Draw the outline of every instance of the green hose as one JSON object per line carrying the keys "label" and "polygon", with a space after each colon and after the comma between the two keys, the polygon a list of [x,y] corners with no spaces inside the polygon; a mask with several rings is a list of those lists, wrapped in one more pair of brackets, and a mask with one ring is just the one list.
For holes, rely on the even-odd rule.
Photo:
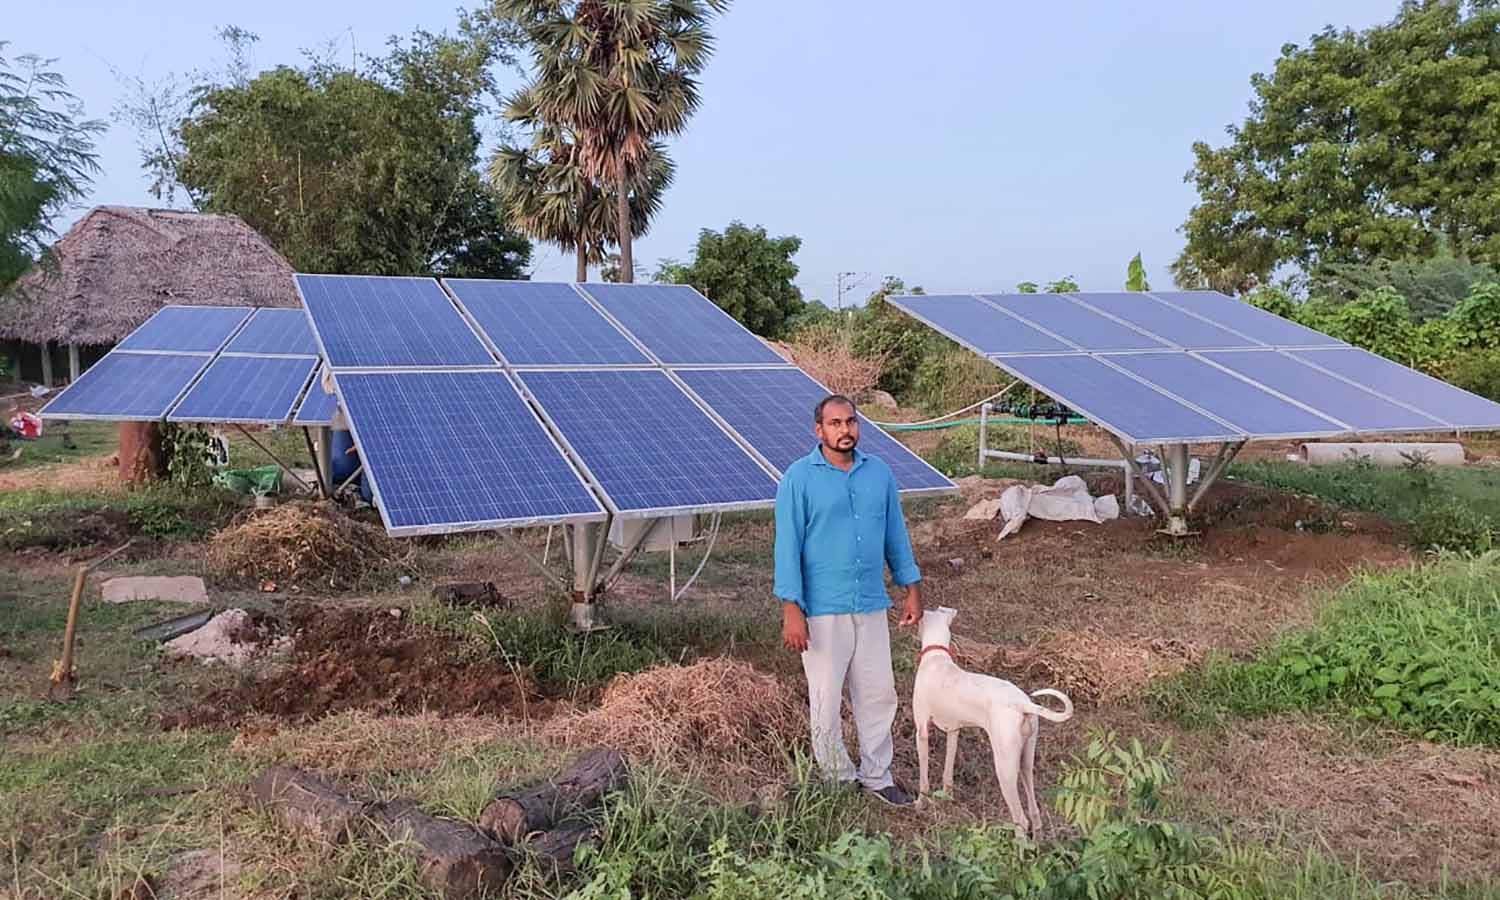
{"label": "green hose", "polygon": [[[880,426],[885,430],[894,432],[938,430],[967,425],[976,425],[980,423],[980,419],[976,417],[940,423],[926,424],[893,424]],[[1034,424],[1041,425],[1054,424],[1054,420],[1037,420],[1009,417],[991,417],[987,420],[989,424],[1016,425]],[[1079,417],[1071,417],[1062,424],[1071,425],[1089,425],[1088,419]]]}

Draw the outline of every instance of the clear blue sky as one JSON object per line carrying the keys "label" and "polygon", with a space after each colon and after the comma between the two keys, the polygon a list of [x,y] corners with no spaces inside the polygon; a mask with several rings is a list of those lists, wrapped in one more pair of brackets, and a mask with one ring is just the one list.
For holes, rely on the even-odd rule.
{"label": "clear blue sky", "polygon": [[[1075,275],[1085,289],[1117,289],[1132,254],[1143,251],[1153,285],[1168,286],[1167,266],[1183,244],[1177,231],[1196,195],[1183,181],[1194,139],[1222,143],[1226,125],[1244,118],[1251,73],[1268,70],[1285,42],[1301,43],[1325,25],[1362,28],[1394,17],[1396,0],[1264,0],[1250,6],[1177,0],[1144,3],[1022,4],[977,0],[915,4],[878,0],[739,0],[716,26],[719,48],[703,80],[704,107],[672,149],[679,175],[661,215],[635,253],[650,272],[661,257],[687,258],[700,227],[721,228],[733,219],[802,237],[800,285],[807,296],[833,304],[835,272],[869,272],[859,298],[888,273],[933,290],[1007,290],[1019,281]],[[234,24],[260,34],[254,62],[261,67],[302,61],[302,51],[338,41],[340,49],[378,53],[388,35],[451,28],[457,14],[440,6],[382,0],[270,0],[250,5],[199,2],[60,2],[21,4],[5,15],[6,55],[30,52],[53,58],[91,117],[107,117],[122,92],[111,68],[150,79],[220,63],[217,27]],[[102,173],[87,204],[152,205],[131,132],[117,124],[100,143]],[[571,279],[571,262],[539,247],[534,278]],[[77,214],[56,223],[61,233]]]}

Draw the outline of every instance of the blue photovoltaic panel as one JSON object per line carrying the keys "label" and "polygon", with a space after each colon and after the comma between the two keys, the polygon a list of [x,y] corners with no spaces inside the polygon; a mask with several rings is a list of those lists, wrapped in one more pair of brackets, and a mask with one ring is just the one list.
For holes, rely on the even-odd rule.
{"label": "blue photovoltaic panel", "polygon": [[1068,295],[1105,313],[1118,318],[1178,346],[1188,349],[1225,349],[1259,347],[1259,343],[1185,313],[1147,294],[1138,292],[1119,292],[1115,293],[1082,293]]}
{"label": "blue photovoltaic panel", "polygon": [[387,530],[394,534],[438,533],[500,526],[603,519],[602,508],[503,370],[463,372],[395,372],[338,374],[337,382],[365,469],[371,478]]}
{"label": "blue photovoltaic panel", "polygon": [[318,356],[318,349],[309,325],[306,312],[302,309],[258,308],[250,320],[231,341],[225,349],[226,353],[244,353]]}
{"label": "blue photovoltaic panel", "polygon": [[1121,354],[1100,357],[1145,379],[1250,434],[1270,436],[1313,436],[1337,434],[1349,430],[1344,426],[1301,408],[1233,375],[1185,353],[1166,353]]}
{"label": "blue photovoltaic panel", "polygon": [[194,421],[236,423],[280,424],[286,422],[317,363],[314,357],[275,357],[219,356],[167,417],[169,421]]}
{"label": "blue photovoltaic panel", "polygon": [[168,306],[161,309],[117,346],[115,350],[126,350],[212,353],[217,352],[253,310],[243,307],[214,307]]}
{"label": "blue photovoltaic panel", "polygon": [[434,279],[366,276],[297,275],[296,280],[329,364],[332,368],[394,367],[495,366],[495,360]]}
{"label": "blue photovoltaic panel", "polygon": [[132,420],[144,421],[161,419],[178,397],[208,363],[208,358],[200,355],[144,354],[114,351],[108,354],[88,369],[73,383],[43,408],[41,415],[45,418],[96,418],[125,421]]}
{"label": "blue photovoltaic panel", "polygon": [[772,477],[660,370],[570,371],[525,371],[520,378],[621,513],[630,514],[653,510],[680,510],[769,503],[775,498],[776,484]]}
{"label": "blue photovoltaic panel", "polygon": [[[794,368],[770,369],[728,369],[679,370],[675,373],[738,433],[782,472],[794,461],[808,454],[819,444],[813,433],[813,409],[829,392],[802,371]],[[879,458],[891,467],[900,491],[954,489],[953,483],[892,437],[862,417],[859,447],[865,453]]]}
{"label": "blue photovoltaic panel", "polygon": [[784,360],[726,313],[691,287],[680,285],[591,284],[579,285],[663,362],[669,365],[716,364],[727,365],[760,364],[786,364]]}
{"label": "blue photovoltaic panel", "polygon": [[1359,348],[1339,349],[1297,351],[1293,354],[1390,398],[1415,407],[1456,428],[1467,429],[1500,429],[1500,405]]}
{"label": "blue photovoltaic panel", "polygon": [[1169,349],[1164,344],[1056,294],[1025,294],[1003,295],[982,295],[982,299],[1020,316],[1051,333],[1088,351],[1156,350]]}
{"label": "blue photovoltaic panel", "polygon": [[1210,291],[1158,292],[1151,294],[1177,307],[1189,311],[1228,329],[1238,332],[1267,345],[1282,347],[1307,347],[1348,346],[1334,338],[1222,294]]}
{"label": "blue photovoltaic panel", "polygon": [[907,295],[889,298],[888,302],[955,340],[982,354],[1048,353],[1073,352],[1073,348],[999,311],[971,295]]}
{"label": "blue photovoltaic panel", "polygon": [[337,395],[323,390],[322,379],[324,370],[320,367],[315,374],[293,420],[295,425],[304,426],[325,426],[332,424],[337,408]]}
{"label": "blue photovoltaic panel", "polygon": [[1094,421],[1134,443],[1178,443],[1188,441],[1222,441],[1243,439],[1244,435],[1191,409],[1092,357],[1080,354],[1072,356],[991,357],[993,361]]}
{"label": "blue photovoltaic panel", "polygon": [[650,362],[637,347],[569,284],[495,280],[445,279],[445,283],[511,365],[591,365],[646,364]]}
{"label": "blue photovoltaic panel", "polygon": [[1446,430],[1443,423],[1385,400],[1352,384],[1318,370],[1285,353],[1272,350],[1258,351],[1224,351],[1202,353],[1204,357],[1308,405],[1361,431]]}

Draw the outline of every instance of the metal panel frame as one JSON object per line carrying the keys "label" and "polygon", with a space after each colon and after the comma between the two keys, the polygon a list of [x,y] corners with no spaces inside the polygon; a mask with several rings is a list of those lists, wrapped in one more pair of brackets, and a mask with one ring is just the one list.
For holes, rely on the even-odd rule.
{"label": "metal panel frame", "polygon": [[583,488],[601,508],[598,513],[571,514],[547,517],[530,517],[410,526],[392,526],[387,514],[377,475],[366,463],[366,457],[361,453],[364,474],[370,478],[372,497],[388,534],[394,538],[434,534],[450,534],[548,525],[587,524],[602,522],[609,518],[594,487],[583,480],[575,466],[557,442],[554,434],[537,414],[537,408],[517,388],[517,380],[513,374],[498,366],[479,369],[472,367],[413,368],[395,369],[388,368],[333,370],[335,391],[356,447],[362,446],[355,418],[345,400],[339,374],[405,375],[461,373],[466,374],[496,373],[503,377],[548,437]]}
{"label": "metal panel frame", "polygon": [[[312,394],[313,389],[319,387],[322,374],[327,368],[325,362],[319,358],[311,379],[297,403],[292,418],[292,425],[303,427],[329,427],[334,420],[334,416],[324,420],[301,419],[301,412],[308,399]],[[335,417],[339,409],[339,401],[336,392],[330,395],[334,400]]]}
{"label": "metal panel frame", "polygon": [[[622,510],[595,473],[542,403],[534,395],[524,379],[525,372],[516,372],[516,376],[527,398],[545,421],[587,478],[593,481],[607,508],[615,519],[635,519],[717,512],[729,512],[768,508],[774,506],[774,496],[765,500],[741,501],[730,503],[704,504]],[[685,389],[666,368],[654,369],[635,369],[635,371],[660,372],[667,377],[668,382],[682,392],[689,403],[696,407],[737,446],[745,453],[745,440],[732,429],[726,427],[720,419],[703,408],[700,398]],[[773,467],[768,466],[759,454],[747,452],[749,459],[767,475],[773,486],[781,479]],[[574,367],[570,371],[616,373],[627,371],[618,368]]]}

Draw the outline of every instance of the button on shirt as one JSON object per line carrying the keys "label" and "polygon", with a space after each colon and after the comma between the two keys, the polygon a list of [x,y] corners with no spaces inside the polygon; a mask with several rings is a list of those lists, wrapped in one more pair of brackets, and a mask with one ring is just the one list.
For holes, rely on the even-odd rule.
{"label": "button on shirt", "polygon": [[887,565],[896,584],[905,586],[921,580],[907,532],[894,477],[885,462],[855,450],[853,467],[847,472],[829,463],[818,446],[810,454],[789,466],[779,484],[775,509],[775,565],[774,594],[783,601],[796,603],[807,616],[873,612],[891,607],[884,580]]}

